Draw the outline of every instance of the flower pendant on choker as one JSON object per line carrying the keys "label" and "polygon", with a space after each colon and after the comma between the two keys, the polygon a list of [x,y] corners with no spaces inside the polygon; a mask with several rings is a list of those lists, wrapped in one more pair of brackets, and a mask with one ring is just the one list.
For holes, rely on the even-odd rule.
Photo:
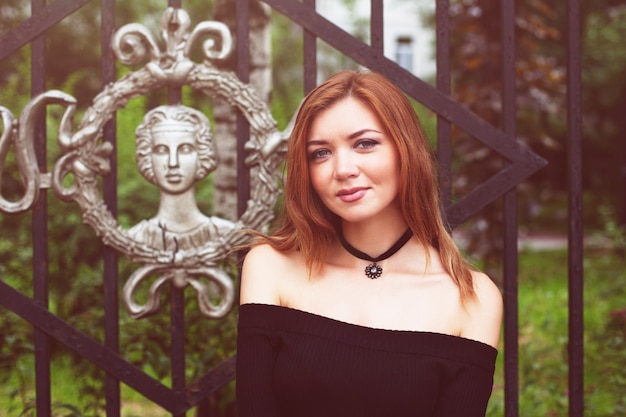
{"label": "flower pendant on choker", "polygon": [[372,262],[372,263],[366,266],[364,271],[366,276],[371,279],[376,279],[382,276],[383,268],[377,263],[390,257],[400,250],[410,239],[412,235],[412,231],[408,228],[405,233],[396,241],[392,247],[381,255],[375,258],[358,250],[348,243],[341,232],[339,234],[339,238],[342,245],[349,253],[358,258]]}
{"label": "flower pendant on choker", "polygon": [[375,262],[365,267],[365,274],[368,278],[373,279],[379,278],[382,274],[383,270],[383,268],[376,263]]}

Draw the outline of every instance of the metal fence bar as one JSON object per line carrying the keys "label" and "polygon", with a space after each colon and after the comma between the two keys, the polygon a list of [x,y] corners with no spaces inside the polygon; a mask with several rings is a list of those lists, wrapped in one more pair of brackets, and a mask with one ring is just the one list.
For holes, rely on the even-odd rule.
{"label": "metal fence bar", "polygon": [[47,7],[43,1],[37,1],[37,4],[42,4],[42,6],[38,7],[39,13],[34,14],[14,28],[3,35],[0,41],[0,60],[4,59],[11,54],[46,32],[49,29],[57,23],[90,1],[91,0],[65,0],[61,1],[55,1]]}
{"label": "metal fence bar", "polygon": [[[170,317],[170,329],[171,347],[170,354],[172,381],[172,390],[177,391],[184,390],[186,385],[185,372],[185,346],[184,293],[184,289],[178,288],[173,283],[170,287],[171,306]],[[186,412],[172,413],[172,417],[184,417]]]}
{"label": "metal fence bar", "polygon": [[[182,98],[182,91],[179,87],[174,88],[170,87],[168,90],[168,104],[173,105],[177,104],[181,104]],[[178,8],[182,8],[182,0],[168,0],[168,7]]]}
{"label": "metal fence bar", "polygon": [[[371,0],[371,44],[373,56],[365,55],[357,41],[328,26],[317,15],[303,21],[302,14],[315,9],[316,0],[289,3],[284,0],[267,1],[294,14],[286,16],[303,27],[304,50],[303,63],[304,89],[306,94],[317,85],[317,38],[323,39],[357,60],[387,75],[414,97],[420,95],[427,106],[438,112],[437,141],[443,207],[449,207],[452,199],[451,174],[451,124],[455,123],[496,149],[513,146],[516,128],[515,93],[515,1],[501,1],[503,104],[502,133],[473,119],[450,98],[451,84],[449,0],[437,0],[436,18],[437,60],[437,87],[432,90],[419,79],[409,78],[391,63],[376,58],[384,48],[383,0]],[[584,410],[583,294],[582,151],[581,76],[581,25],[580,0],[567,0],[568,93],[569,255],[569,417],[582,417]],[[47,196],[43,191],[32,209],[33,271],[33,300],[42,317],[29,319],[34,329],[37,416],[51,416],[51,339],[58,336],[45,327],[55,316],[48,312],[49,288],[47,215]],[[505,413],[507,417],[517,417],[519,413],[517,258],[517,200],[513,190],[504,194],[504,220],[505,374]],[[78,353],[107,371],[105,382],[106,416],[117,417],[121,414],[120,378],[124,378],[120,365],[131,366],[118,357],[102,362],[98,355],[119,352],[118,258],[116,252],[105,246],[103,254],[104,306],[104,345],[88,340],[89,347],[101,349],[97,355],[79,348]],[[32,16],[0,40],[0,60],[31,41],[31,95],[35,96],[45,91],[46,68],[45,55],[45,31],[57,22],[86,4],[89,0],[63,0],[46,5],[46,0],[31,0]],[[156,384],[150,398],[177,416],[184,416],[185,400],[184,291],[171,287],[172,392],[148,378],[138,369],[133,370],[131,386]],[[244,83],[250,79],[249,33],[249,0],[236,0],[237,20],[237,74]],[[102,20],[101,35],[103,84],[114,81],[116,74],[113,57],[106,53],[115,27],[115,0],[101,0]],[[249,173],[246,167],[244,145],[250,135],[247,120],[240,113],[237,120],[238,166],[238,212],[243,213],[249,196]],[[117,161],[113,151],[111,174],[103,179],[104,200],[113,215],[117,216]],[[36,121],[35,148],[41,172],[46,172],[46,134],[45,115]],[[234,361],[230,359],[217,367],[218,372],[202,379],[201,384],[217,387],[233,373]],[[103,129],[103,140],[116,144],[114,117]],[[170,105],[181,101],[181,89],[170,89],[167,94]],[[25,296],[20,305],[9,308],[16,313],[26,308],[29,301]],[[168,0],[168,6],[181,7],[181,0]],[[68,345],[79,336],[73,333],[74,339],[60,340]],[[483,194],[475,200],[488,200]],[[160,399],[156,392],[167,394]],[[501,146],[497,141],[509,143]]]}
{"label": "metal fence bar", "polygon": [[371,12],[370,23],[370,45],[382,54],[384,53],[384,8],[382,0],[371,0],[370,7]]}
{"label": "metal fence bar", "polygon": [[[519,391],[518,296],[518,249],[517,200],[516,187],[503,195],[503,228],[504,250],[503,256],[504,298],[504,341],[505,417],[517,417],[519,413]],[[516,135],[516,89],[515,62],[516,58],[515,37],[515,0],[502,0],[501,5],[501,51],[502,79],[502,129],[513,139]]]}
{"label": "metal fence bar", "polygon": [[[304,94],[307,94],[317,86],[317,36],[312,32],[304,28],[303,29],[303,60]],[[314,10],[316,6],[316,0],[304,0],[304,5]]]}
{"label": "metal fence bar", "polygon": [[[185,391],[179,392],[174,392],[159,381],[153,378],[117,354],[112,352],[99,341],[86,335],[65,321],[30,299],[9,285],[0,280],[0,303],[49,336],[72,350],[101,369],[107,369],[118,378],[124,380],[125,384],[134,389],[148,399],[167,410],[181,410],[186,404],[180,400],[187,400],[189,393]],[[41,415],[49,416],[47,412]]]}
{"label": "metal fence bar", "polygon": [[581,27],[580,0],[568,0],[567,7],[567,29],[568,33],[567,48],[567,89],[568,149],[569,200],[568,259],[569,290],[568,294],[569,334],[568,346],[569,350],[569,417],[582,417],[584,412],[584,351],[583,342],[584,338],[583,305],[583,250],[582,185],[582,122],[581,53]]}
{"label": "metal fence bar", "polygon": [[[392,60],[372,53],[368,45],[339,28],[317,13],[312,13],[303,2],[284,0],[264,0],[269,4],[309,31],[313,32],[330,45],[362,65],[379,72],[391,79],[408,95],[418,100],[427,107],[450,120],[498,153],[520,166],[512,172],[498,174],[496,182],[503,187],[514,183],[511,179],[524,178],[524,172],[533,172],[545,165],[545,161],[515,141],[509,140],[506,134],[467,109],[429,84],[411,74]],[[477,202],[500,196],[499,190],[493,190],[489,187],[485,187]],[[461,214],[471,215],[469,203]],[[475,204],[477,210],[481,208],[479,204]]]}
{"label": "metal fence bar", "polygon": [[[118,256],[116,251],[104,244],[103,249],[104,329],[104,343],[106,347],[114,352],[119,353],[119,335]],[[115,0],[101,0],[101,50],[103,51],[101,58],[102,86],[104,86],[115,80],[116,74],[115,63],[111,54],[104,52],[109,50],[110,44],[115,28]],[[116,218],[118,209],[117,202],[117,155],[116,122],[115,117],[106,123],[103,129],[103,140],[112,144],[113,150],[110,157],[111,169],[110,173],[103,178],[103,198],[112,215]],[[120,381],[107,371],[104,382],[105,394],[105,412],[107,417],[119,417],[121,413],[121,404]]]}
{"label": "metal fence bar", "polygon": [[[236,0],[236,30],[237,34],[236,39],[237,66],[236,71],[239,78],[243,83],[248,83],[250,79],[250,43],[249,39],[250,33],[249,21],[250,15],[249,0]],[[245,210],[250,194],[250,175],[245,162],[246,152],[244,145],[248,139],[250,132],[249,124],[246,118],[241,112],[237,112],[237,155],[238,203],[237,208],[238,216],[241,216]]]}
{"label": "metal fence bar", "polygon": [[[47,309],[49,305],[49,287],[47,227],[47,196],[45,192],[40,194],[32,209],[33,274],[33,298],[38,304]],[[36,381],[36,405],[37,415],[41,417],[51,416],[51,375],[50,364],[51,360],[50,345],[50,337],[35,327],[34,332],[35,367]],[[31,95],[35,97],[45,91],[45,34],[33,39],[31,46]],[[46,172],[46,119],[45,114],[37,117],[35,129],[35,150],[40,172]],[[31,0],[31,15],[39,16],[45,7],[45,0]]]}
{"label": "metal fence bar", "polygon": [[[186,383],[186,365],[185,330],[185,305],[184,288],[179,288],[173,284],[170,287],[170,352],[171,382],[172,390],[177,391],[184,390]],[[182,91],[180,87],[168,87],[168,105],[182,104]],[[182,8],[182,0],[168,0],[168,7]],[[186,417],[186,412],[172,413],[172,417]]]}
{"label": "metal fence bar", "polygon": [[512,166],[503,169],[458,200],[447,210],[448,222],[453,227],[465,221],[493,201],[499,198],[512,187],[545,165],[546,161],[511,138],[505,133],[455,101],[452,97],[441,92],[429,84],[413,75],[388,58],[372,52],[370,47],[333,24],[317,13],[313,12],[304,4],[297,1],[281,0],[264,0],[270,5],[335,48],[362,65],[381,73],[390,79],[408,95],[418,100],[424,105],[449,120],[505,158],[513,162]]}
{"label": "metal fence bar", "polygon": [[[451,91],[450,50],[449,0],[437,0],[436,6],[436,86],[438,90],[445,94],[449,95]],[[451,140],[451,123],[439,114],[437,114],[437,150],[438,166],[439,170],[438,175],[442,208],[446,209],[451,205],[452,199],[451,170],[452,153]]]}

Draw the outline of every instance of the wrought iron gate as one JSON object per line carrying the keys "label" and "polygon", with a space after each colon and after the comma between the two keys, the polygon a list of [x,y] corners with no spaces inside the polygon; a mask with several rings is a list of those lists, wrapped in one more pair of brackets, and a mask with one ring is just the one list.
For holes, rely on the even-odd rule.
{"label": "wrought iron gate", "polygon": [[[359,64],[387,76],[410,96],[438,115],[437,132],[441,184],[449,222],[454,228],[495,200],[504,198],[504,263],[505,330],[504,339],[506,416],[518,416],[517,227],[516,186],[545,164],[543,160],[516,141],[515,110],[515,67],[514,0],[501,1],[502,49],[508,52],[502,56],[503,129],[498,129],[473,114],[450,97],[450,60],[446,46],[449,41],[449,0],[437,0],[437,83],[434,87],[411,74],[383,55],[383,16],[385,12],[383,0],[371,0],[370,44],[366,44],[345,32],[315,12],[315,0],[263,0],[304,29],[303,77],[305,93],[317,84],[316,40],[321,39]],[[103,247],[104,344],[89,338],[67,322],[51,313],[48,308],[47,199],[43,192],[32,204],[33,296],[22,294],[0,279],[0,304],[12,314],[17,314],[34,327],[37,416],[46,416],[51,414],[50,375],[50,341],[55,338],[106,372],[105,391],[107,416],[120,416],[120,382],[128,385],[175,416],[182,415],[234,378],[234,357],[226,360],[190,385],[185,381],[185,320],[182,313],[183,291],[171,286],[171,387],[167,387],[131,364],[119,354],[119,300],[117,251],[109,245]],[[581,85],[579,0],[568,0],[568,87],[569,173],[569,394],[570,416],[583,416],[582,276]],[[43,49],[47,30],[86,4],[90,0],[57,0],[47,5],[45,0],[32,0],[32,16],[0,38],[0,61],[27,44],[31,46],[31,91],[33,96],[46,92],[46,75]],[[500,171],[452,205],[450,192],[451,158],[451,127],[454,123],[507,161]],[[249,78],[248,35],[249,0],[234,0],[237,12],[237,77],[245,84]],[[115,33],[115,0],[101,0],[101,50],[109,51],[109,41]],[[115,217],[117,209],[116,194],[117,180],[114,167],[103,180],[103,201]],[[46,173],[45,128],[39,119],[35,129],[35,150],[41,173]],[[105,85],[116,81],[115,62],[111,54],[102,54],[102,78]],[[249,135],[248,127],[244,126],[238,131],[240,178],[247,176],[244,147]],[[103,125],[102,138],[114,148],[116,141],[114,120]],[[251,193],[249,181],[239,181],[239,200],[243,208]],[[180,91],[172,87],[169,92],[170,103],[180,102]],[[169,0],[168,7],[181,8],[181,0]]]}

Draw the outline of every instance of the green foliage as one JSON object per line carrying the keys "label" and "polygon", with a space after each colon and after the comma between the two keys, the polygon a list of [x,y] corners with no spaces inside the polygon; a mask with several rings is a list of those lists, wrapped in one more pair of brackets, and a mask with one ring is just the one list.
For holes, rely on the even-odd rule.
{"label": "green foliage", "polygon": [[301,61],[303,53],[302,29],[284,16],[278,13],[272,13],[271,18],[272,30],[271,34],[272,48],[272,72],[273,86],[271,94],[271,111],[278,124],[279,129],[283,129],[288,124],[303,98],[303,87]]}
{"label": "green foliage", "polygon": [[[85,417],[78,407],[69,404],[57,403],[52,404],[52,416],[57,417]],[[36,404],[31,402],[23,411],[20,415],[20,417],[30,417],[36,415]]]}
{"label": "green foliage", "polygon": [[626,143],[623,139],[626,129],[624,115],[626,107],[626,81],[623,76],[626,65],[626,54],[622,45],[626,32],[626,5],[622,2],[603,1],[590,3],[586,9],[585,29],[582,40],[583,44],[583,89],[584,99],[582,103],[583,118],[584,185],[596,195],[593,207],[607,205],[617,210],[618,223],[626,224],[626,192],[624,188],[623,170],[626,165]]}
{"label": "green foliage", "polygon": [[596,214],[597,218],[601,225],[596,232],[591,235],[588,242],[595,247],[607,248],[606,249],[622,255],[626,252],[626,225],[619,224],[614,208],[610,206],[603,205],[598,207]]}
{"label": "green foliage", "polygon": [[[567,139],[566,77],[567,25],[565,4],[541,1],[515,2],[515,87],[516,137],[548,161],[548,165],[519,186],[516,190],[520,223],[534,231],[565,233],[567,178]],[[583,181],[585,192],[585,224],[591,228],[603,228],[597,208],[607,206],[615,210],[617,224],[626,223],[626,198],[622,178],[625,151],[624,136],[625,81],[622,75],[626,66],[626,55],[619,43],[626,33],[626,6],[621,2],[605,0],[581,5],[582,38],[583,126]],[[506,51],[502,50],[501,3],[482,0],[451,1],[450,23],[452,96],[482,118],[498,127],[503,127],[502,56]],[[461,198],[500,169],[506,162],[459,128],[453,131],[453,199]],[[488,271],[499,271],[502,248],[502,203],[498,201],[486,207],[464,227],[471,232],[471,254],[484,260]]]}
{"label": "green foliage", "polygon": [[[4,60],[0,61],[0,74],[4,74],[0,78],[2,87],[0,90],[0,104],[12,111],[15,118],[19,117],[18,109],[23,109],[30,99],[30,55],[26,54],[24,50],[20,50],[12,56]],[[11,70],[6,69],[10,64]]]}
{"label": "green foliage", "polygon": [[[519,277],[519,356],[520,416],[537,416],[566,417],[568,406],[568,312],[568,281],[566,268],[568,257],[566,250],[550,251],[525,251],[520,254]],[[585,416],[608,417],[623,415],[626,403],[623,394],[626,389],[626,378],[623,371],[626,367],[626,276],[621,256],[610,250],[596,249],[584,259],[584,318]],[[492,417],[501,416],[504,410],[503,381],[503,357],[506,353],[501,345],[496,371],[495,388],[489,406],[487,415]]]}
{"label": "green foliage", "polygon": [[[524,218],[526,226],[533,226],[544,199],[550,200],[565,190],[564,173],[566,166],[564,149],[566,134],[562,124],[565,102],[565,70],[563,37],[565,28],[560,25],[561,9],[547,1],[540,0],[531,2],[515,2],[515,85],[507,87],[514,89],[515,101],[513,105],[516,117],[516,138],[549,161],[549,166],[534,174],[531,180],[520,184],[516,190],[519,215]],[[501,129],[504,125],[503,56],[507,53],[502,46],[502,3],[483,0],[451,1],[450,14],[450,48],[452,97],[487,122]],[[457,126],[452,127],[452,201],[457,201],[500,171],[507,161]],[[503,224],[503,202],[499,200],[485,207],[464,226],[470,237],[469,253],[482,259],[489,274],[497,277],[501,269]],[[430,21],[434,26],[434,15]]]}
{"label": "green foliage", "polygon": [[520,298],[519,315],[521,319],[520,328],[520,393],[521,415],[552,415],[555,411],[567,409],[567,288],[566,270],[562,267],[567,263],[567,255],[565,251],[537,252],[521,259],[519,268],[525,274],[520,280]]}

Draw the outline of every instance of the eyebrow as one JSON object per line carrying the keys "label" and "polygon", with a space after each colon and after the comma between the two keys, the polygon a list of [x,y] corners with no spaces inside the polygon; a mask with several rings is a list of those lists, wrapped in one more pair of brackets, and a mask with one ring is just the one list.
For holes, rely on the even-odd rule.
{"label": "eyebrow", "polygon": [[366,133],[372,132],[377,133],[383,133],[374,129],[370,129],[366,128],[353,133],[348,136],[349,139],[353,139],[361,136]]}
{"label": "eyebrow", "polygon": [[[367,133],[372,132],[380,134],[383,133],[379,131],[374,129],[365,128],[355,132],[351,134],[346,137],[350,140],[357,138]],[[322,145],[328,143],[328,141],[324,139],[315,139],[307,141],[307,146]]]}

